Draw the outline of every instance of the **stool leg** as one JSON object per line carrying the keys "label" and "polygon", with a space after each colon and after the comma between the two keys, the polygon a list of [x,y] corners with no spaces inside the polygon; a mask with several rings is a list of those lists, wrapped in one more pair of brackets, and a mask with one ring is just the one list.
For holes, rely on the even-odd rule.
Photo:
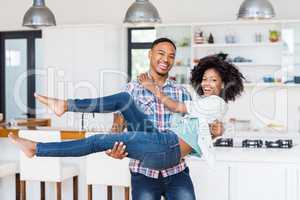
{"label": "stool leg", "polygon": [[62,187],[61,182],[56,182],[57,196],[57,200],[61,200],[61,196],[62,194],[61,195],[62,190],[61,185]]}
{"label": "stool leg", "polygon": [[73,200],[78,200],[78,176],[74,176],[73,179]]}
{"label": "stool leg", "polygon": [[26,200],[26,181],[20,181],[21,193],[21,200]]}
{"label": "stool leg", "polygon": [[18,172],[15,176],[15,180],[16,190],[16,200],[20,200],[21,196],[20,195],[20,175]]}
{"label": "stool leg", "polygon": [[129,187],[125,187],[125,200],[129,200],[129,193],[130,195],[129,190],[130,188]]}
{"label": "stool leg", "polygon": [[41,192],[40,196],[41,200],[45,200],[45,182],[40,182],[40,194]]}
{"label": "stool leg", "polygon": [[93,198],[93,194],[92,193],[93,191],[91,183],[89,186],[88,184],[88,200],[92,200]]}
{"label": "stool leg", "polygon": [[107,186],[107,200],[112,200],[112,186]]}

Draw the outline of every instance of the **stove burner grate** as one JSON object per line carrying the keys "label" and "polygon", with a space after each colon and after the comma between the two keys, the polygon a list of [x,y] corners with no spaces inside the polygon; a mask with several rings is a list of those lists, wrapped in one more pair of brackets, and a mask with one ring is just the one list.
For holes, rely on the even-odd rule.
{"label": "stove burner grate", "polygon": [[291,139],[287,140],[278,139],[280,140],[272,141],[265,141],[265,146],[268,148],[291,148],[293,147],[293,143]]}
{"label": "stove burner grate", "polygon": [[253,140],[245,139],[247,140],[243,140],[242,143],[242,147],[249,148],[262,148],[263,144],[263,141],[261,140]]}
{"label": "stove burner grate", "polygon": [[220,138],[216,140],[214,144],[214,146],[223,147],[233,147],[233,139],[231,138]]}

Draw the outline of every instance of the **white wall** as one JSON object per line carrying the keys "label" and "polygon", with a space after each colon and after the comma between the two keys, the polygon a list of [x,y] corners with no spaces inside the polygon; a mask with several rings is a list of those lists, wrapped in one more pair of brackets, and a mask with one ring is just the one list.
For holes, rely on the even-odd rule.
{"label": "white wall", "polygon": [[[49,28],[43,30],[43,38],[40,44],[44,57],[43,61],[37,67],[37,92],[45,95],[64,99],[71,98],[94,98],[115,93],[123,88],[127,80],[126,65],[124,64],[125,60],[123,53],[125,51],[123,30],[120,26],[104,25],[75,25],[73,26],[60,26]],[[45,108],[39,106],[37,112],[38,116],[51,117],[52,125],[56,127],[68,127],[72,129],[77,129],[81,128],[81,113],[68,113],[59,118],[53,115],[45,115]],[[85,116],[89,119],[85,120],[86,124],[85,128],[92,129],[107,129],[111,127],[112,121],[112,114],[96,114],[94,121],[91,114]]]}
{"label": "white wall", "polygon": [[[55,13],[58,24],[93,24],[97,23],[120,24],[124,17],[126,10],[135,0],[87,0],[83,1],[65,0],[49,0],[45,2],[49,8]],[[222,21],[235,20],[237,12],[242,0],[161,0],[150,0],[158,9],[164,23],[178,23],[195,22]],[[20,29],[23,16],[26,11],[32,4],[32,0],[1,0],[0,13],[0,29]],[[277,14],[277,19],[300,19],[299,9],[300,5],[300,0],[271,0]]]}

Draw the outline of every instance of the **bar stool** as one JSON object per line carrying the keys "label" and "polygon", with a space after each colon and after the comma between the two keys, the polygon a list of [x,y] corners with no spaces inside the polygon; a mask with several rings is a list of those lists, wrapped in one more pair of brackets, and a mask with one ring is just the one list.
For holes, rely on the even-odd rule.
{"label": "bar stool", "polygon": [[[103,152],[99,152],[101,153],[96,153],[88,155],[86,159],[86,177],[88,192],[88,200],[92,200],[93,198],[92,192],[93,194],[92,185],[108,185],[107,194],[107,199],[110,200],[112,199],[112,186],[121,186],[125,187],[125,200],[129,200],[129,188],[131,184],[131,177],[129,169],[129,159],[125,158],[121,160],[114,159],[108,156]],[[88,137],[96,133],[86,133],[86,137]]]}
{"label": "bar stool", "polygon": [[20,175],[18,171],[18,166],[17,162],[11,161],[0,161],[0,178],[5,178],[3,177],[14,175],[15,177],[15,183],[16,187],[15,192],[15,198],[16,200],[20,200]]}
{"label": "bar stool", "polygon": [[[61,158],[51,157],[41,157],[27,158],[22,151],[20,154],[20,165],[21,187],[21,199],[26,200],[26,181],[40,181],[41,200],[45,200],[45,182],[56,182],[56,194],[57,200],[62,200],[62,182],[69,178],[73,178],[73,200],[78,200],[78,178],[79,172],[77,167],[64,165],[62,163]],[[23,130],[19,132],[19,136],[25,138],[36,141],[41,142],[56,142],[61,141],[60,132],[58,131],[27,130]]]}

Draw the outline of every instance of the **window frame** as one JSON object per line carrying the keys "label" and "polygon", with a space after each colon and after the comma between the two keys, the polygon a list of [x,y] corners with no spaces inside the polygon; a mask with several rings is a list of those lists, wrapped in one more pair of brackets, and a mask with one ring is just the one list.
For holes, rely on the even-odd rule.
{"label": "window frame", "polygon": [[150,49],[152,44],[152,42],[132,42],[132,31],[137,30],[155,30],[155,27],[140,27],[136,28],[128,28],[128,33],[127,31],[128,37],[128,46],[127,50],[128,54],[127,71],[129,81],[131,81],[132,77],[131,78],[132,72],[132,50],[137,49]]}
{"label": "window frame", "polygon": [[[36,39],[42,38],[42,33],[39,29],[38,31],[14,31],[0,32],[0,86],[1,84],[0,91],[0,96],[4,97],[0,99],[0,113],[3,113],[4,117],[3,119],[6,120],[5,112],[6,114],[5,89],[6,91],[5,76],[5,39],[27,39],[27,72],[34,71],[36,68],[36,58],[35,51],[36,43]],[[32,118],[36,117],[36,111],[35,113],[36,104],[35,99],[33,95],[36,89],[36,77],[35,73],[34,73],[29,76],[28,75],[27,84],[27,117]]]}

